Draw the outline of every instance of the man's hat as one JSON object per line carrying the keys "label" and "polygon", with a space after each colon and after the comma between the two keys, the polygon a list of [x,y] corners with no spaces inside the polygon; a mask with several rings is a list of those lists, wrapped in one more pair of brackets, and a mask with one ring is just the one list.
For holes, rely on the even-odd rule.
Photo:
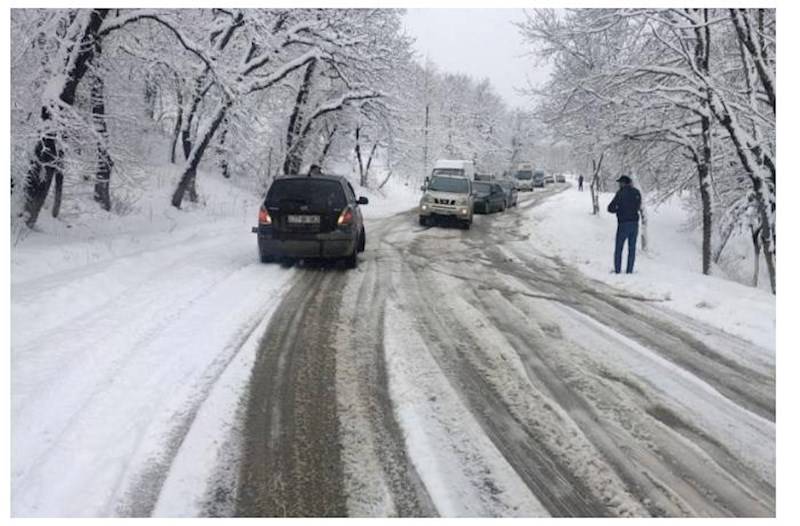
{"label": "man's hat", "polygon": [[615,181],[627,184],[631,184],[632,182],[631,178],[630,177],[626,175],[622,175]]}

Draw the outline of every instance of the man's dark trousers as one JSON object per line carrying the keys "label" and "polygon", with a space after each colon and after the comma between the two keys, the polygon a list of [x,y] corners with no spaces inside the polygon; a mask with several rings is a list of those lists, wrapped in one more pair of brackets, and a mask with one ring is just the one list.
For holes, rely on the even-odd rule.
{"label": "man's dark trousers", "polygon": [[633,222],[625,222],[619,223],[617,228],[615,249],[614,258],[614,268],[616,273],[621,273],[621,265],[623,246],[626,240],[628,244],[627,273],[632,273],[634,266],[639,223],[635,221]]}

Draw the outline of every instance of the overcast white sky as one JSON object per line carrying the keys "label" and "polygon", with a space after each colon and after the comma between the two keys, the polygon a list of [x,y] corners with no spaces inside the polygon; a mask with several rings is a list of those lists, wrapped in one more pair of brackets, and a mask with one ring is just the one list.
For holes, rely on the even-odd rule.
{"label": "overcast white sky", "polygon": [[524,20],[524,11],[515,8],[499,9],[476,9],[408,9],[405,20],[408,34],[416,39],[416,48],[422,57],[427,56],[445,71],[462,72],[478,78],[488,77],[497,90],[510,105],[528,107],[532,104],[527,98],[516,93],[514,88],[525,87],[529,78],[536,85],[547,79],[547,67],[537,66],[532,58],[522,56],[527,50],[517,29],[511,22]]}

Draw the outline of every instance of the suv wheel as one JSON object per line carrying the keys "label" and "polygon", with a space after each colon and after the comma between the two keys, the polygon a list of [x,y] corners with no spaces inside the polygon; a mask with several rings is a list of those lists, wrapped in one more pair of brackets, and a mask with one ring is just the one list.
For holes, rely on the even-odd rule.
{"label": "suv wheel", "polygon": [[358,248],[358,252],[364,252],[365,250],[366,238],[365,230],[362,228],[360,237],[359,238]]}
{"label": "suv wheel", "polygon": [[419,224],[422,226],[427,226],[428,224],[428,218],[424,216],[419,216]]}
{"label": "suv wheel", "polygon": [[461,228],[465,230],[469,230],[471,226],[472,222],[471,220],[466,220],[461,223]]}

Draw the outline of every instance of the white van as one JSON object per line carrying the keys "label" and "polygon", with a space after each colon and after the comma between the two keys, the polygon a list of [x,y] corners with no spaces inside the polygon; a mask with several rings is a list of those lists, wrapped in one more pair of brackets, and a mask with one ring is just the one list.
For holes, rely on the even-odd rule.
{"label": "white van", "polygon": [[467,160],[437,160],[432,171],[432,175],[455,176],[465,177],[471,181],[475,181],[475,167],[473,161]]}

